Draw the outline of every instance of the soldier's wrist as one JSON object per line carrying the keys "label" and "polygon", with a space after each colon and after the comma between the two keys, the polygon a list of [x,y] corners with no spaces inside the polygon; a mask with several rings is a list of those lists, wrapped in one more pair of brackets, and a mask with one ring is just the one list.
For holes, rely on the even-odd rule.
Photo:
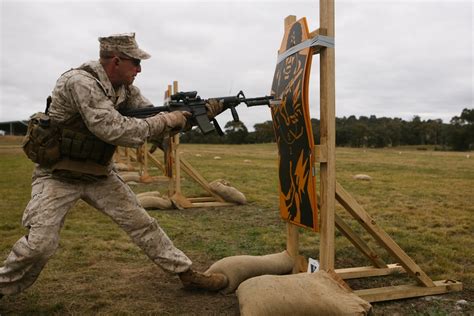
{"label": "soldier's wrist", "polygon": [[144,120],[147,123],[148,127],[148,137],[154,137],[158,135],[160,135],[165,131],[166,127],[166,122],[163,122],[163,119],[156,116],[154,117],[148,118]]}

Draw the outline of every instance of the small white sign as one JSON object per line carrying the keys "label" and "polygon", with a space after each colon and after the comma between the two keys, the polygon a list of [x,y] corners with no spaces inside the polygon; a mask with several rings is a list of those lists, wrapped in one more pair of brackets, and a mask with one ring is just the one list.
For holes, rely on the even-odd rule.
{"label": "small white sign", "polygon": [[311,258],[309,258],[308,261],[308,266],[307,273],[313,273],[319,271],[320,265],[319,261]]}

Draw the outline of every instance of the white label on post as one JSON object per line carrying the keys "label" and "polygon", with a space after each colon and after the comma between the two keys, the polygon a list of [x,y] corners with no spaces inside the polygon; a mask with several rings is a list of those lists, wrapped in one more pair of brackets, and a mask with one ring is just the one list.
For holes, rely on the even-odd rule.
{"label": "white label on post", "polygon": [[308,268],[307,273],[313,273],[319,271],[319,267],[320,267],[319,261],[311,258],[309,258],[308,261]]}

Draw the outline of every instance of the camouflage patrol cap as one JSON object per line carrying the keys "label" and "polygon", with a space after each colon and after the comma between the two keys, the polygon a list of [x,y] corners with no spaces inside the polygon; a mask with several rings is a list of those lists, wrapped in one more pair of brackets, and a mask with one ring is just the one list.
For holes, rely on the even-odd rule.
{"label": "camouflage patrol cap", "polygon": [[111,35],[107,37],[99,37],[98,39],[100,43],[100,52],[120,52],[130,57],[141,60],[150,58],[152,56],[139,48],[137,43],[135,39],[135,33],[125,33],[121,34],[117,34]]}

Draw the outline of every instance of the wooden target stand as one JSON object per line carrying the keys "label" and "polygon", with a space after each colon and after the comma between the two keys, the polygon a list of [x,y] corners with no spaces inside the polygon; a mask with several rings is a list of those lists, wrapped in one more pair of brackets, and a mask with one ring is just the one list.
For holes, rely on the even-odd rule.
{"label": "wooden target stand", "polygon": [[[220,196],[212,191],[207,180],[179,153],[180,139],[179,133],[172,137],[168,138],[163,141],[164,162],[162,163],[149,151],[147,143],[136,149],[118,147],[114,158],[116,162],[126,165],[129,171],[134,171],[138,168],[139,181],[143,183],[148,183],[158,181],[168,181],[168,196],[175,206],[180,209],[202,207],[214,207],[236,205],[233,203],[227,202]],[[199,197],[186,197],[183,193],[181,183],[182,171],[198,184],[208,195]],[[170,84],[165,92],[165,104],[170,100],[170,96],[178,91],[178,82],[174,81],[172,87]],[[164,176],[150,176],[149,170],[151,163],[163,172]]]}
{"label": "wooden target stand", "polygon": [[122,171],[138,171],[138,178],[139,182],[144,183],[149,183],[159,181],[168,181],[167,177],[161,176],[151,176],[150,173],[151,165],[150,167],[150,162],[164,173],[165,171],[164,165],[159,161],[147,150],[148,146],[146,141],[145,144],[135,149],[124,147],[118,147],[114,155],[114,159],[115,163],[119,163],[127,167]]}
{"label": "wooden target stand", "polygon": [[[227,202],[221,197],[210,189],[209,183],[179,152],[180,142],[180,138],[179,134],[177,134],[167,140],[164,147],[165,165],[165,174],[169,179],[168,195],[175,205],[179,208],[213,207],[228,206],[235,205],[235,204]],[[200,197],[187,197],[183,194],[181,186],[181,178],[182,170],[203,189],[208,193],[208,196]],[[169,100],[171,95],[178,92],[178,82],[173,80],[173,85],[168,85],[168,89],[165,92],[165,103]]]}
{"label": "wooden target stand", "polygon": [[[348,279],[384,276],[400,273],[406,273],[415,280],[416,284],[383,287],[358,290],[353,292],[369,302],[374,302],[440,294],[462,290],[462,283],[451,280],[433,281],[397,243],[385,232],[354,198],[336,181],[335,158],[335,49],[322,46],[316,46],[312,48],[312,54],[320,54],[320,146],[316,146],[314,154],[316,158],[315,168],[319,165],[320,185],[319,198],[320,214],[319,223],[320,237],[319,258],[321,270],[334,271],[343,279]],[[372,262],[372,266],[335,269],[335,231],[336,227],[358,250]],[[335,212],[336,201],[371,235],[381,248],[385,249],[397,262],[393,264],[388,264],[354,231]],[[334,0],[320,0],[320,28],[308,34],[310,39],[322,35],[334,38]],[[295,260],[294,273],[305,271],[306,259],[299,255],[299,229],[297,225],[287,222],[287,251]],[[296,16],[288,16],[285,20],[285,34],[290,28],[296,21]]]}

